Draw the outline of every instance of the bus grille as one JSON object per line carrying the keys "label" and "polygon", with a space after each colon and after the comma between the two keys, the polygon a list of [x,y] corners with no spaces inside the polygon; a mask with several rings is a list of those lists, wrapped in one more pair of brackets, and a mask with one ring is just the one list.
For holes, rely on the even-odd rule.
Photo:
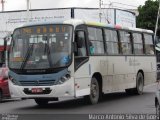
{"label": "bus grille", "polygon": [[51,86],[55,84],[55,80],[37,80],[33,81],[19,81],[21,86]]}

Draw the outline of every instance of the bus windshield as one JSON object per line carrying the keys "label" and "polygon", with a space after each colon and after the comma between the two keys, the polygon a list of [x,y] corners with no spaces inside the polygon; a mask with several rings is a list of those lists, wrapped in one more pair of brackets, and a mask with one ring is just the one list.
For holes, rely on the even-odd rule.
{"label": "bus windshield", "polygon": [[55,68],[64,67],[70,64],[71,60],[71,46],[72,30],[72,26],[68,25],[43,25],[39,26],[34,26],[19,28],[14,31],[13,35],[13,39],[11,45],[10,53],[9,58],[9,67],[12,69],[48,69]]}

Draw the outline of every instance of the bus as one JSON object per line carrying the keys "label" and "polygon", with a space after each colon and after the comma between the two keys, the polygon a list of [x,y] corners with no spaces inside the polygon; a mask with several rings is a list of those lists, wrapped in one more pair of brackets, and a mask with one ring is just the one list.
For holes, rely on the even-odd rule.
{"label": "bus", "polygon": [[154,43],[152,31],[136,28],[129,28],[116,25],[110,25],[101,23],[89,22],[81,20],[72,19],[61,22],[28,24],[15,29],[12,36],[12,40],[9,55],[9,85],[12,98],[13,97],[29,99],[34,99],[38,105],[47,105],[51,101],[56,101],[71,98],[71,99],[84,97],[85,101],[91,104],[96,104],[102,98],[103,94],[125,90],[128,94],[137,94],[141,95],[143,92],[143,87],[153,83],[156,81],[156,60]]}

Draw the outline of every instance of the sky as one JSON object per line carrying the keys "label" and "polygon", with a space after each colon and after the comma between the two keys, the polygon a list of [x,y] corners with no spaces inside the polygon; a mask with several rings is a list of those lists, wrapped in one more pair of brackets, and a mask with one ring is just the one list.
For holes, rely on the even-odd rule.
{"label": "sky", "polygon": [[[57,8],[74,7],[90,7],[94,8],[95,7],[99,7],[99,0],[30,0],[30,3],[31,9],[42,9],[53,8]],[[135,8],[135,6],[144,5],[144,4],[146,0],[103,0],[103,3],[107,6],[109,3],[112,6],[122,6],[126,8]],[[5,0],[4,9],[5,11],[20,10],[25,10],[26,8],[26,0]],[[127,5],[123,5],[118,3],[128,4]],[[1,5],[0,8],[1,9],[2,9]],[[128,6],[129,5],[131,6]]]}

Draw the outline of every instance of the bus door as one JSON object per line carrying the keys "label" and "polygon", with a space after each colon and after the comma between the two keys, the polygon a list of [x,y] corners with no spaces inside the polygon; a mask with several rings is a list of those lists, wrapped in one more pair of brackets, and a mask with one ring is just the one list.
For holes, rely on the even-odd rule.
{"label": "bus door", "polygon": [[89,84],[90,86],[89,69],[89,64],[88,62],[89,58],[87,54],[87,50],[86,43],[87,45],[86,38],[86,32],[83,30],[76,30],[75,35],[74,56],[75,64],[75,92],[76,96],[81,96],[86,95],[90,93]]}

